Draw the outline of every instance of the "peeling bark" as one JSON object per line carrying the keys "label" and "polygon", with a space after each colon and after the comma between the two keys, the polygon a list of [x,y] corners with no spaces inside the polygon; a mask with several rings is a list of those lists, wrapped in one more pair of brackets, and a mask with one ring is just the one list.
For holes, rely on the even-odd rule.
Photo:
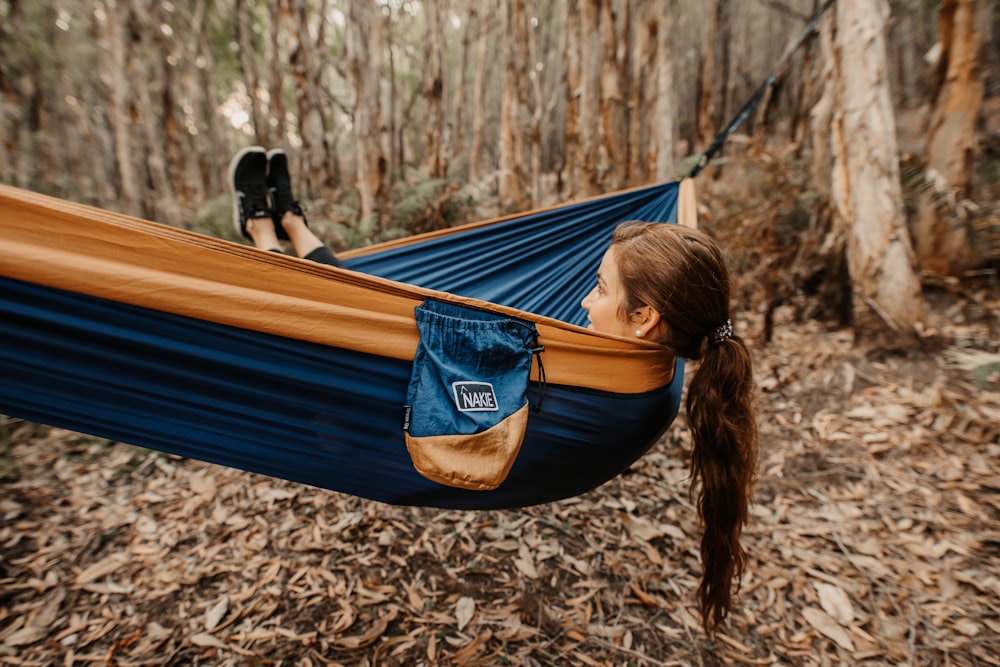
{"label": "peeling bark", "polygon": [[473,86],[472,103],[473,117],[469,156],[469,179],[473,182],[479,181],[483,176],[482,157],[484,126],[484,99],[486,72],[486,67],[489,60],[488,50],[490,18],[490,11],[484,11],[481,16],[477,50],[479,57]]}
{"label": "peeling bark", "polygon": [[669,18],[674,5],[673,0],[661,0],[665,5],[660,14],[660,22],[657,29],[656,70],[655,82],[656,98],[655,111],[651,129],[651,143],[655,160],[655,179],[660,182],[671,180],[677,176],[676,168],[677,96],[674,86],[674,65],[670,47],[673,22]]}
{"label": "peeling bark", "polygon": [[530,167],[526,133],[530,120],[527,109],[527,86],[524,75],[528,52],[527,37],[528,23],[525,0],[503,0],[501,14],[504,20],[505,50],[505,71],[502,106],[499,185],[499,196],[501,208],[507,211],[525,210],[530,207],[530,185],[528,181],[528,171]]}
{"label": "peeling bark", "polygon": [[928,131],[926,180],[927,188],[922,195],[913,232],[917,255],[923,269],[942,274],[957,274],[969,267],[968,230],[963,209],[956,203],[968,195],[971,178],[976,124],[983,102],[983,83],[981,73],[981,37],[975,26],[976,2],[972,0],[944,0],[940,7],[938,48],[941,55],[935,69],[941,74],[933,78],[941,83],[933,96],[933,109]]}
{"label": "peeling bark", "polygon": [[270,145],[267,118],[261,98],[259,76],[255,54],[257,50],[253,39],[252,16],[245,4],[245,0],[236,0],[235,8],[236,20],[236,32],[239,61],[247,94],[250,98],[251,112],[257,143],[264,146]]}
{"label": "peeling bark", "polygon": [[445,93],[442,52],[445,48],[443,24],[443,0],[426,5],[427,29],[425,37],[425,70],[423,84],[423,94],[426,115],[424,130],[422,170],[426,176],[433,179],[444,178],[447,173],[447,160],[444,153],[445,115],[444,97]]}
{"label": "peeling bark", "polygon": [[380,93],[381,34],[382,22],[375,14],[375,9],[369,0],[351,0],[347,31],[347,52],[355,90],[354,123],[356,182],[360,205],[361,231],[367,235],[381,228],[385,178],[388,165],[380,141],[381,122]]}
{"label": "peeling bark", "polygon": [[904,217],[894,116],[888,81],[888,69],[884,37],[889,8],[885,0],[839,0],[834,23],[827,23],[823,43],[826,91],[813,112],[813,126],[817,133],[815,161],[817,182],[830,182],[829,194],[834,216],[834,234],[844,238],[852,289],[852,315],[857,339],[888,346],[913,337],[923,324],[923,304],[914,255]]}

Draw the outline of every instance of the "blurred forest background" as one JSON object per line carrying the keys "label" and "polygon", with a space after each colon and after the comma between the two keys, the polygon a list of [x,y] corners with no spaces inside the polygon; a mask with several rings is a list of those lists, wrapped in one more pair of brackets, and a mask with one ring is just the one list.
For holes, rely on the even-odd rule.
{"label": "blurred forest background", "polygon": [[[230,234],[225,168],[230,155],[248,143],[287,149],[292,157],[300,196],[327,239],[339,249],[506,212],[682,176],[772,71],[822,3],[818,0],[440,0],[432,3],[402,0],[177,0],[33,1],[0,1],[0,182],[219,235]],[[868,130],[889,164],[902,164],[901,172],[884,175],[903,184],[908,219],[923,268],[950,275],[997,264],[996,205],[976,206],[976,189],[996,180],[1000,89],[1000,13],[994,0],[841,0],[839,9],[853,25],[824,24],[834,51],[859,26],[874,30],[877,57],[855,71],[831,72],[832,53],[812,38],[793,54],[737,134],[724,145],[723,158],[771,151],[804,180],[795,184],[806,195],[798,213],[808,218],[831,202],[836,158],[817,136],[839,113],[819,111],[831,91],[845,105],[868,105],[856,88],[885,89],[891,112]],[[708,178],[739,181],[740,172],[715,169]],[[936,232],[918,210],[934,210]]]}

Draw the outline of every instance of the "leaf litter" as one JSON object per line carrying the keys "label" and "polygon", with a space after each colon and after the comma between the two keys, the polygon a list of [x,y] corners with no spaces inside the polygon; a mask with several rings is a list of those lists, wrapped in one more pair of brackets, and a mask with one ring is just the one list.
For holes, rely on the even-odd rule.
{"label": "leaf litter", "polygon": [[788,322],[771,345],[757,351],[759,377],[779,378],[758,391],[762,452],[754,517],[745,538],[751,560],[735,613],[714,639],[703,636],[693,601],[699,573],[698,526],[687,491],[686,434],[682,418],[650,453],[619,478],[584,496],[524,510],[476,512],[394,507],[22,422],[9,424],[19,479],[4,483],[0,543],[0,663],[14,665],[278,665],[619,665],[824,664],[1000,665],[1000,458],[998,381],[983,389],[972,375],[933,353],[873,360],[854,349],[845,333]]}

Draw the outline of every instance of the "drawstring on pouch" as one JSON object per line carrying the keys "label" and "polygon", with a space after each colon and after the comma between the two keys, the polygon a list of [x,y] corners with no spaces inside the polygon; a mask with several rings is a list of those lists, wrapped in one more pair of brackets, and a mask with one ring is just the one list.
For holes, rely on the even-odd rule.
{"label": "drawstring on pouch", "polygon": [[545,371],[541,353],[545,350],[544,346],[538,344],[538,338],[536,334],[533,342],[533,346],[528,348],[534,359],[537,359],[538,371],[539,394],[537,403],[531,407],[536,414],[541,412],[547,388]]}

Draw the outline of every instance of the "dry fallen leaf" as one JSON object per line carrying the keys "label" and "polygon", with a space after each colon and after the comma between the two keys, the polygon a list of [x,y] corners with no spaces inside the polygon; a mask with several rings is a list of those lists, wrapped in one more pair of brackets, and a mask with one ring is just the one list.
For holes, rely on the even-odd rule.
{"label": "dry fallen leaf", "polygon": [[813,607],[807,607],[802,610],[803,615],[811,626],[821,634],[832,640],[845,650],[854,651],[854,644],[848,632],[831,616],[820,609]]}
{"label": "dry fallen leaf", "polygon": [[198,633],[190,637],[191,643],[197,646],[216,648],[225,648],[227,647],[226,643],[212,635],[205,633]]}
{"label": "dry fallen leaf", "polygon": [[455,609],[457,624],[457,628],[460,632],[466,627],[473,617],[475,613],[475,602],[471,597],[463,596],[457,601]]}
{"label": "dry fallen leaf", "polygon": [[213,632],[227,612],[229,607],[229,597],[225,595],[219,599],[215,605],[206,612],[205,626],[206,632]]}
{"label": "dry fallen leaf", "polygon": [[77,575],[76,580],[77,585],[82,586],[92,583],[105,576],[120,569],[125,563],[125,559],[116,554],[108,557],[91,565]]}
{"label": "dry fallen leaf", "polygon": [[5,638],[3,643],[8,646],[16,647],[31,644],[42,639],[47,636],[48,632],[47,628],[36,626],[30,626],[16,631]]}
{"label": "dry fallen leaf", "polygon": [[817,591],[821,607],[832,617],[845,627],[850,625],[854,619],[854,612],[852,604],[848,595],[841,587],[826,583],[814,582],[813,586]]}

